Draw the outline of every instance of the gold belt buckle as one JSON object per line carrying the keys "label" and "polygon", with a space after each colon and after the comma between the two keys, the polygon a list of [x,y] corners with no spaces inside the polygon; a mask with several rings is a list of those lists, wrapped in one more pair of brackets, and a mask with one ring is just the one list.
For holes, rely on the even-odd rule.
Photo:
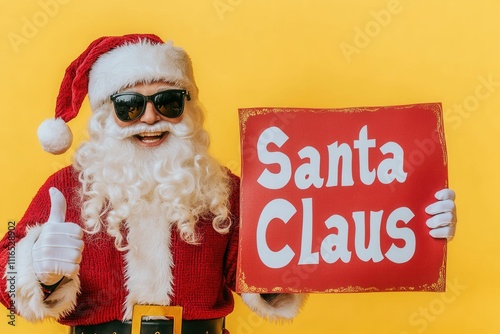
{"label": "gold belt buckle", "polygon": [[149,305],[134,305],[133,309],[131,334],[140,334],[142,319],[142,317],[147,316],[164,316],[173,320],[173,334],[181,334],[182,326],[182,306],[171,306]]}

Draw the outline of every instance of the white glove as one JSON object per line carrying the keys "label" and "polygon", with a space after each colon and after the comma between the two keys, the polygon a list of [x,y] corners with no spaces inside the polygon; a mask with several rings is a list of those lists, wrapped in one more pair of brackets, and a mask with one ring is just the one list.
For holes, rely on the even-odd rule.
{"label": "white glove", "polygon": [[58,282],[63,276],[70,277],[77,275],[79,271],[79,265],[84,244],[82,240],[83,232],[82,228],[76,224],[65,222],[66,208],[66,201],[63,194],[57,189],[53,187],[49,190],[51,202],[51,208],[48,220],[43,226],[40,234],[32,249],[33,264],[36,277],[44,285],[52,285]]}
{"label": "white glove", "polygon": [[425,210],[428,214],[434,216],[427,220],[426,224],[430,229],[430,235],[435,238],[446,238],[450,240],[454,237],[456,228],[457,219],[455,201],[455,194],[453,190],[444,188],[435,194],[435,197],[438,201],[428,206]]}

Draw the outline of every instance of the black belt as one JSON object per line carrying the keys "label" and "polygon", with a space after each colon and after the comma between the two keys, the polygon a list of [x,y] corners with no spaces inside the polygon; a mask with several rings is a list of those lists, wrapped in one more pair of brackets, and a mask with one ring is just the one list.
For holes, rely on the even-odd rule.
{"label": "black belt", "polygon": [[[78,326],[72,327],[70,333],[73,334],[131,334],[131,321],[122,322],[117,320],[109,322],[95,325]],[[224,318],[216,318],[218,319],[198,320],[182,320],[182,334],[222,334],[224,326]],[[173,334],[173,320],[149,320],[141,322],[141,334]]]}

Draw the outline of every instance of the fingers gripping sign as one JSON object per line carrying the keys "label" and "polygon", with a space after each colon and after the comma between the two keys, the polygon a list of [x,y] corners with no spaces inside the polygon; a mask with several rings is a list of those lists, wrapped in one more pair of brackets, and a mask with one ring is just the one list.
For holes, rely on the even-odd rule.
{"label": "fingers gripping sign", "polygon": [[457,217],[456,213],[455,194],[453,190],[449,189],[442,189],[435,194],[436,202],[428,206],[425,210],[427,214],[432,215],[432,217],[427,220],[427,225],[430,229],[430,235],[435,238],[445,238],[450,240],[454,237],[456,229]]}
{"label": "fingers gripping sign", "polygon": [[66,201],[63,194],[57,188],[51,188],[49,191],[51,202],[50,214],[47,221],[43,226],[40,234],[32,249],[33,264],[36,277],[43,284],[48,285],[52,285],[56,283],[64,276],[71,278],[78,274],[84,244],[82,240],[83,234],[82,228],[75,223],[65,222],[66,210]]}

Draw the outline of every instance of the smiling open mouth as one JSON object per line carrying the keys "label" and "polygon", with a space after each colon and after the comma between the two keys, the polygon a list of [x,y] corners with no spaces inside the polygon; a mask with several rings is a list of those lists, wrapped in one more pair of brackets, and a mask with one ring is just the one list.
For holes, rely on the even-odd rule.
{"label": "smiling open mouth", "polygon": [[144,143],[154,143],[162,140],[168,133],[169,132],[145,132],[135,135],[135,136],[138,140]]}

